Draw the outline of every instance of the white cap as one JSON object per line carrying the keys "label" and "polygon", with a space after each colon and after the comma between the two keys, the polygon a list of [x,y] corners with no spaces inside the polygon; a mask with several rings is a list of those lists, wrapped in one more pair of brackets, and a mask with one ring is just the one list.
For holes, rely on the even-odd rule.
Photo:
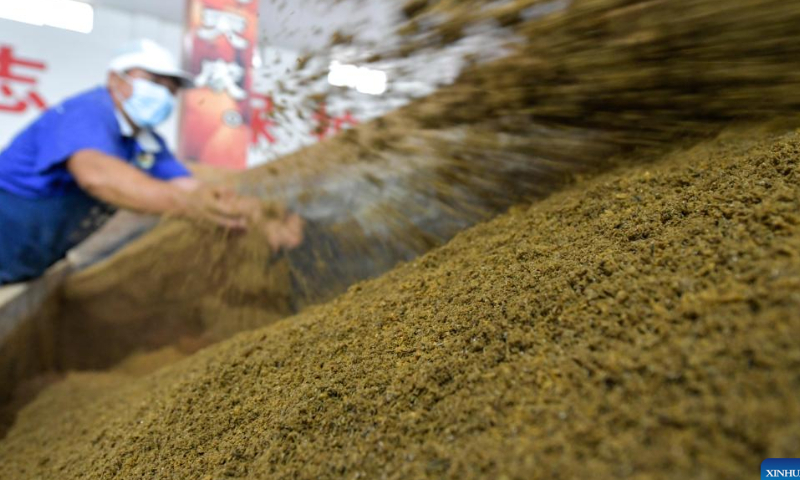
{"label": "white cap", "polygon": [[123,73],[134,68],[139,68],[151,73],[158,75],[176,78],[181,82],[181,86],[185,88],[191,88],[194,84],[192,76],[188,73],[180,69],[172,54],[166,49],[152,40],[146,39],[141,39],[125,45],[117,51],[116,55],[109,65],[109,70],[119,73]]}

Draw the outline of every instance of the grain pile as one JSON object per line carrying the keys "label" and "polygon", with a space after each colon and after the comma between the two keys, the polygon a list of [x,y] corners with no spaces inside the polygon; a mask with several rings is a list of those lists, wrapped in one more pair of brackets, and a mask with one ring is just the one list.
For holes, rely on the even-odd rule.
{"label": "grain pile", "polygon": [[0,477],[17,479],[36,478],[577,478],[590,471],[593,478],[752,478],[764,457],[793,457],[800,447],[800,350],[795,342],[800,330],[800,134],[775,135],[737,130],[648,166],[619,170],[558,194],[530,208],[519,208],[457,236],[452,242],[376,280],[354,286],[339,299],[267,328],[240,335],[140,381],[120,381],[109,375],[75,375],[30,404],[0,448]]}

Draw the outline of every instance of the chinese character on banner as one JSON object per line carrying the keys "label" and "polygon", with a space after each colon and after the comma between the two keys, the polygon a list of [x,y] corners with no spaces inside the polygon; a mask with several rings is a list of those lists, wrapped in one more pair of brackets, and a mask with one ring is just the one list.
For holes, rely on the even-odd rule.
{"label": "chinese character on banner", "polygon": [[36,90],[38,79],[34,76],[30,76],[33,71],[44,72],[47,66],[42,62],[15,57],[11,46],[0,46],[0,112],[19,114],[25,113],[31,106],[43,110],[47,108],[47,104]]}
{"label": "chinese character on banner", "polygon": [[271,132],[270,129],[278,124],[271,119],[274,111],[274,104],[271,96],[261,95],[253,95],[252,109],[251,113],[252,117],[252,134],[251,143],[255,145],[261,143],[263,139],[270,144],[274,144],[278,141]]}
{"label": "chinese character on banner", "polygon": [[247,93],[239,84],[244,77],[245,71],[243,67],[238,64],[233,62],[229,63],[219,59],[217,60],[205,60],[202,64],[202,70],[195,80],[195,86],[200,87],[208,87],[216,92],[225,92],[231,97],[236,100],[243,100],[247,98]]}
{"label": "chinese character on banner", "polygon": [[243,16],[215,9],[208,8],[203,11],[203,27],[196,32],[198,37],[211,42],[217,39],[220,35],[224,35],[233,47],[239,50],[245,49],[250,44],[243,36],[247,26],[246,20]]}
{"label": "chinese character on banner", "polygon": [[326,137],[340,133],[346,125],[354,126],[359,123],[353,116],[351,112],[347,111],[344,115],[336,117],[331,117],[328,112],[326,103],[322,102],[313,117],[316,120],[317,124],[312,133],[318,140],[322,140]]}
{"label": "chinese character on banner", "polygon": [[179,155],[186,160],[234,169],[244,169],[247,165],[248,148],[251,140],[253,126],[266,131],[262,117],[256,120],[252,111],[250,95],[252,79],[252,60],[257,39],[258,24],[257,19],[258,2],[250,0],[188,0],[187,33],[184,55],[184,68],[195,76],[196,88],[186,92],[183,99],[179,133]]}

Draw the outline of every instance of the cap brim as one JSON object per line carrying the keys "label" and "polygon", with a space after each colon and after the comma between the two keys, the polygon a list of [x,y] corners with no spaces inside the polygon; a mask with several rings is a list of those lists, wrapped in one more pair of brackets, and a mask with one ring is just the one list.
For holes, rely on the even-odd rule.
{"label": "cap brim", "polygon": [[193,78],[193,76],[188,73],[181,70],[165,71],[161,71],[149,69],[147,71],[157,75],[174,78],[179,81],[181,88],[189,89],[194,88],[195,84]]}

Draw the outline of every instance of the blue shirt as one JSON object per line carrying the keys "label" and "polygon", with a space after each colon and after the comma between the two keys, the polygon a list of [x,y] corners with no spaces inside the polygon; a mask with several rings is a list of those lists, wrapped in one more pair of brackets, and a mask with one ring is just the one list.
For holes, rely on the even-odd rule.
{"label": "blue shirt", "polygon": [[146,131],[134,139],[130,128],[116,111],[111,95],[105,87],[99,87],[73,97],[48,110],[16,137],[0,155],[0,190],[27,198],[41,198],[56,197],[75,192],[79,189],[74,179],[66,167],[66,161],[80,150],[91,149],[119,158],[146,171],[155,178],[167,180],[189,175],[188,171],[172,155],[161,137],[154,133]]}
{"label": "blue shirt", "polygon": [[82,191],[66,167],[66,161],[77,152],[88,149],[96,150],[129,163],[157,178],[165,181],[190,175],[187,169],[176,160],[161,137],[154,132],[142,131],[135,138],[131,128],[116,109],[110,93],[102,86],[73,97],[48,110],[16,137],[0,155],[0,284],[37,277],[100,226],[109,208]]}

